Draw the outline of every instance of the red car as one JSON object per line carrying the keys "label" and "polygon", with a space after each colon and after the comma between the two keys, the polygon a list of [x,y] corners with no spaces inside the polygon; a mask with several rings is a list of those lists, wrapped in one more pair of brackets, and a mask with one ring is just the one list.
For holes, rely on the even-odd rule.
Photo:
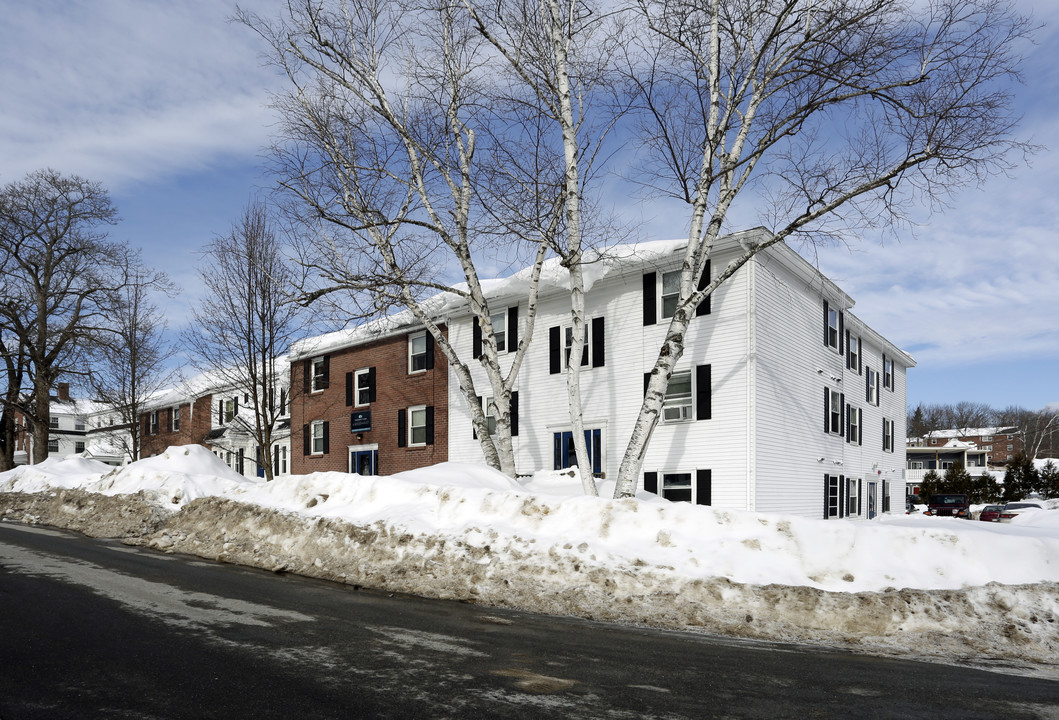
{"label": "red car", "polygon": [[999,522],[1000,515],[1003,507],[998,505],[990,505],[983,508],[980,514],[979,521]]}

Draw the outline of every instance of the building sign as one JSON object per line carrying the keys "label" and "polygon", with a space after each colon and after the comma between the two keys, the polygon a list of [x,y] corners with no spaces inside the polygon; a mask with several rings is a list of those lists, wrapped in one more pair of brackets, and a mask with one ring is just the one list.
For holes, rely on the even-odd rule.
{"label": "building sign", "polygon": [[362,432],[371,430],[371,410],[364,410],[351,413],[351,433]]}

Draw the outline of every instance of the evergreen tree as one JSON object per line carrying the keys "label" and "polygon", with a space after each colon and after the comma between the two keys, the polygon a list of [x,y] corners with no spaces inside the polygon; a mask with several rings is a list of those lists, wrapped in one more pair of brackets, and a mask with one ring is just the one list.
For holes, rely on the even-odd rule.
{"label": "evergreen tree", "polygon": [[919,484],[920,488],[920,497],[923,502],[929,502],[930,496],[938,493],[942,491],[942,479],[936,470],[930,470],[924,476]]}
{"label": "evergreen tree", "polygon": [[1038,489],[1040,485],[1040,477],[1031,460],[1026,454],[1020,453],[1009,462],[1005,473],[1002,500],[1006,502],[1019,501]]}
{"label": "evergreen tree", "polygon": [[941,482],[942,484],[943,492],[965,494],[971,497],[974,492],[974,480],[961,463],[955,463],[947,468]]}
{"label": "evergreen tree", "polygon": [[1039,490],[1044,497],[1048,498],[1059,497],[1059,468],[1050,459],[1039,472]]}

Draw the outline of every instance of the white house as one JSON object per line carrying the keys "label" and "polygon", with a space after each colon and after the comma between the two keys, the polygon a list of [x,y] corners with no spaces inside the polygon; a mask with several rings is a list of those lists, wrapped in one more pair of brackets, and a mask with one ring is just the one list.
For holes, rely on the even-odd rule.
{"label": "white house", "polygon": [[[789,247],[779,244],[758,254],[707,300],[691,322],[684,353],[673,375],[659,426],[652,435],[639,486],[668,498],[735,509],[791,513],[811,517],[871,517],[889,509],[890,497],[904,497],[905,439],[905,375],[915,361],[852,314],[853,300]],[[582,380],[586,434],[596,476],[614,478],[642,400],[645,375],[652,367],[672,313],[670,288],[682,262],[683,241],[658,241],[609,248],[586,268],[587,338]],[[570,300],[564,272],[554,261],[545,268],[533,340],[516,384],[517,432],[514,443],[518,473],[569,466],[574,462],[565,392]],[[525,337],[525,272],[488,285],[494,327]],[[449,456],[473,460],[482,457],[458,383],[449,375]],[[450,340],[463,358],[473,355],[476,332],[469,312],[454,312],[447,320]],[[722,238],[714,250],[711,267],[722,268],[741,251],[740,244],[760,242],[769,231],[758,228]],[[484,371],[471,362],[477,388],[489,388]]]}

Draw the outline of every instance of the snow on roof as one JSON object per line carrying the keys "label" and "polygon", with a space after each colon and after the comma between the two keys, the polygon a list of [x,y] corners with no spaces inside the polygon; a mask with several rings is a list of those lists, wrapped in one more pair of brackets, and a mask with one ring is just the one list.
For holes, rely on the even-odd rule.
{"label": "snow on roof", "polygon": [[992,436],[1000,434],[1007,434],[1013,432],[1017,432],[1017,428],[1010,426],[1003,426],[1001,427],[977,428],[962,428],[930,431],[921,437],[926,439],[935,438],[937,439],[950,438]]}

